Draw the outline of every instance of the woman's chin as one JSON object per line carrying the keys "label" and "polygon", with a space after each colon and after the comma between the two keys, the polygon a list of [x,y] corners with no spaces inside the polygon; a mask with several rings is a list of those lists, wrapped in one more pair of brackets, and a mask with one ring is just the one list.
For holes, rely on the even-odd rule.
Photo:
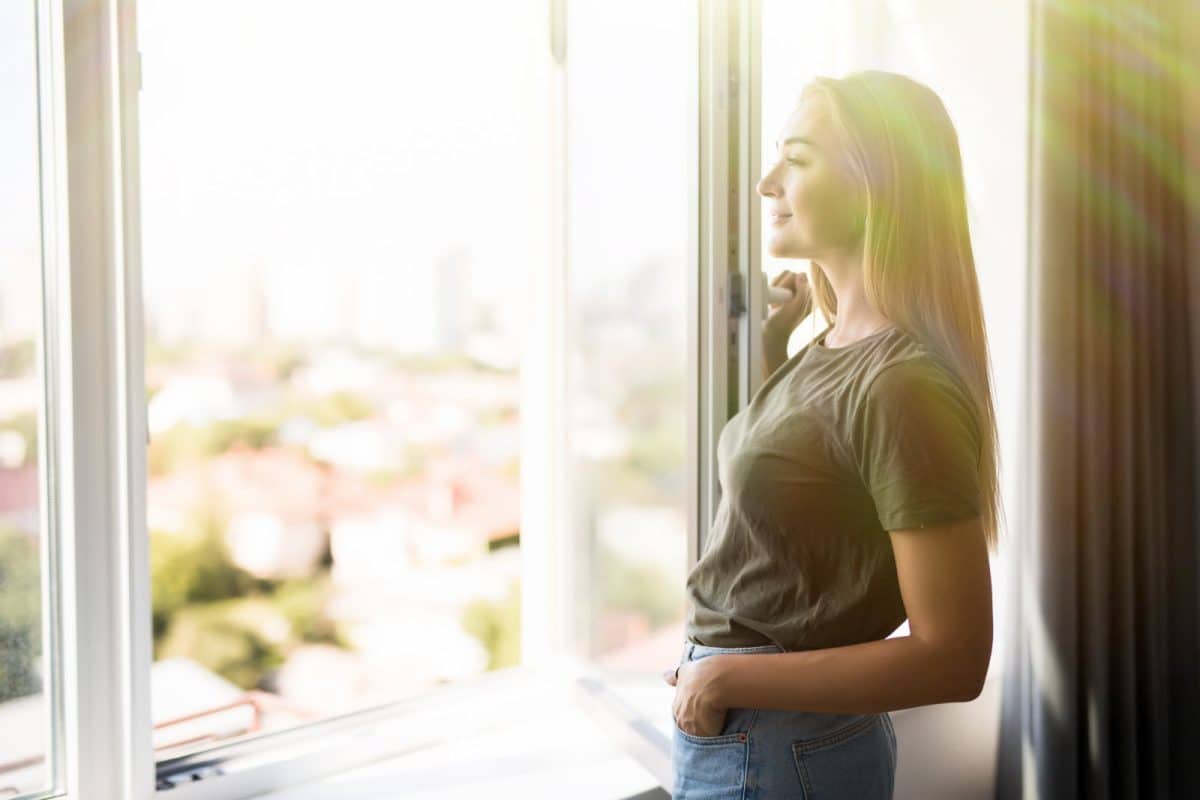
{"label": "woman's chin", "polygon": [[773,237],[768,240],[767,247],[767,253],[773,257],[795,259],[809,258],[806,248],[793,242],[790,242],[777,237]]}

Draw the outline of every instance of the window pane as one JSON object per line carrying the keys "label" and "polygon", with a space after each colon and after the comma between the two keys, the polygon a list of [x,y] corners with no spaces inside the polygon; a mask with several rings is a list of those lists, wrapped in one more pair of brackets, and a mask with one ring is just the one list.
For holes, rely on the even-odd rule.
{"label": "window pane", "polygon": [[693,392],[686,382],[689,177],[688,134],[689,48],[686,2],[642,3],[624,0],[605,3],[574,2],[568,8],[567,132],[569,318],[567,423],[578,581],[578,649],[600,666],[656,674],[677,662],[683,644],[687,519],[687,409]]}
{"label": "window pane", "polygon": [[53,666],[51,643],[46,640],[51,607],[44,598],[48,531],[41,513],[42,485],[40,468],[45,449],[39,433],[45,398],[44,374],[40,360],[42,328],[42,295],[41,194],[39,184],[37,35],[34,3],[0,3],[0,104],[5,120],[0,126],[0,797],[11,797],[55,788],[50,743],[53,732]]}
{"label": "window pane", "polygon": [[148,527],[151,540],[154,645],[153,710],[159,759],[231,739],[276,730],[420,693],[437,684],[519,663],[518,361],[523,269],[546,225],[532,218],[531,164],[546,155],[531,151],[533,32],[545,30],[544,8],[535,3],[254,2],[142,3],[138,27],[145,72],[140,111],[149,445]]}

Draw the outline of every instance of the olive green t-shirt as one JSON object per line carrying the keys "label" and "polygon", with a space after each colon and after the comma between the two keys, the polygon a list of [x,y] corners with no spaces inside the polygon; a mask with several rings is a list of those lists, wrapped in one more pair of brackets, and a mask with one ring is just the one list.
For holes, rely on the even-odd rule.
{"label": "olive green t-shirt", "polygon": [[885,638],[906,620],[888,530],[922,527],[974,518],[980,514],[979,458],[981,442],[977,415],[962,384],[944,362],[897,327],[890,327],[840,348],[824,346],[825,331],[772,372],[746,407],[725,423],[718,440],[717,455],[721,495],[704,552],[689,574],[686,587],[691,607],[685,633],[692,642],[721,648],[775,643],[787,651],[826,648]]}

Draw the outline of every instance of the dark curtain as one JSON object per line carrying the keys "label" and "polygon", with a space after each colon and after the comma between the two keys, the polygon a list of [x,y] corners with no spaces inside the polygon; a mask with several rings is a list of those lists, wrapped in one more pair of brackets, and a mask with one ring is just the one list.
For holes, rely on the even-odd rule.
{"label": "dark curtain", "polygon": [[1026,447],[1019,523],[1009,526],[1014,562],[1002,707],[996,795],[998,799],[1200,798],[1200,514],[1197,467],[1200,442],[1196,411],[1200,345],[1196,332],[1197,277],[1194,204],[1195,160],[1188,164],[1187,127],[1195,112],[1196,57],[1182,32],[1200,9],[1197,1],[1034,0],[1031,11],[1030,308]]}

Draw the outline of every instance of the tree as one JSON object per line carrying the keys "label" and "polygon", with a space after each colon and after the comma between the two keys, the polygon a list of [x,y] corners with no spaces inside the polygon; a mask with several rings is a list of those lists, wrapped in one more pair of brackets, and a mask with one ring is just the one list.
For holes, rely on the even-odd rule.
{"label": "tree", "polygon": [[9,527],[0,527],[0,702],[41,692],[41,679],[37,670],[37,662],[42,655],[40,569],[37,540]]}
{"label": "tree", "polygon": [[520,581],[513,581],[508,594],[504,600],[498,603],[485,598],[476,599],[464,611],[461,623],[464,629],[479,639],[489,653],[488,671],[520,665]]}

